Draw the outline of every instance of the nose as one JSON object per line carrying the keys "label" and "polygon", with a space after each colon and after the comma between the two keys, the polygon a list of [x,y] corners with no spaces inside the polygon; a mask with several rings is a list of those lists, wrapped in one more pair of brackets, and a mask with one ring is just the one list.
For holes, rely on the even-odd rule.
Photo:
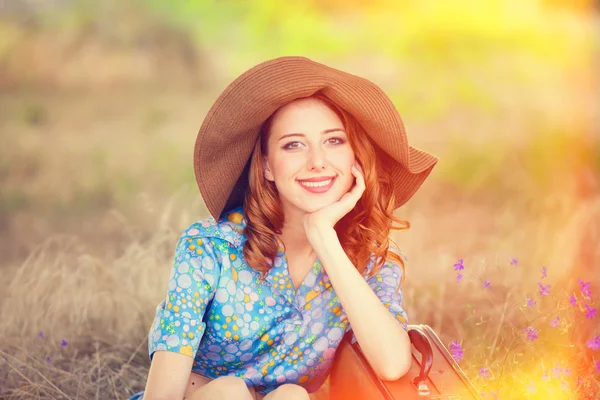
{"label": "nose", "polygon": [[307,166],[309,170],[314,171],[321,171],[325,169],[327,163],[325,153],[323,149],[317,148],[313,148],[310,153],[308,160],[308,164]]}

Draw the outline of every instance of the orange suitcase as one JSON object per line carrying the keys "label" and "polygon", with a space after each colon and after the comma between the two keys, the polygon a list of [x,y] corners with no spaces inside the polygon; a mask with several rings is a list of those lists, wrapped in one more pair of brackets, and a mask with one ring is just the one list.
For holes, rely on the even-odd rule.
{"label": "orange suitcase", "polygon": [[413,361],[409,372],[396,381],[383,381],[378,378],[367,362],[358,343],[351,344],[352,332],[347,332],[336,353],[330,377],[330,400],[405,400],[420,399],[443,400],[468,400],[481,398],[478,392],[432,329],[426,325],[408,325],[408,332],[412,345],[412,357]]}

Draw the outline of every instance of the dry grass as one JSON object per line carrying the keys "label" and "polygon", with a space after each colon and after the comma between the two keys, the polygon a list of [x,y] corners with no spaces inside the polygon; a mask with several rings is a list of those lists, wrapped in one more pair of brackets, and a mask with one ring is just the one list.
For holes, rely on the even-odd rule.
{"label": "dry grass", "polygon": [[164,273],[169,262],[168,256],[178,235],[158,220],[156,229],[149,238],[144,240],[130,232],[123,232],[130,240],[124,252],[117,257],[97,257],[90,254],[89,247],[98,247],[98,243],[83,243],[73,236],[56,236],[43,241],[21,265],[8,273],[8,285],[2,288],[3,303],[1,312],[2,354],[5,358],[2,370],[3,393],[10,393],[11,398],[91,398],[98,397],[123,398],[137,388],[143,387],[147,371],[147,350],[145,338],[154,308],[162,296],[166,282]]}

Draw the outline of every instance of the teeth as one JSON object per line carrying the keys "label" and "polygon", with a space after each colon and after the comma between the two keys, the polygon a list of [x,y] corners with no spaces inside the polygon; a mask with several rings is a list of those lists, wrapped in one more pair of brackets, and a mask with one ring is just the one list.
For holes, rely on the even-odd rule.
{"label": "teeth", "polygon": [[329,185],[333,179],[328,179],[330,180],[319,182],[300,182],[300,184],[309,187],[321,187]]}

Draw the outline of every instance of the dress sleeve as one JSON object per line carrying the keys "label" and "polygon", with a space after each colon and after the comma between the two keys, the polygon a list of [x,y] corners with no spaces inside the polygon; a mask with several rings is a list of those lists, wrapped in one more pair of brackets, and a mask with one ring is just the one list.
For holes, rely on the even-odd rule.
{"label": "dress sleeve", "polygon": [[203,317],[208,306],[214,296],[219,280],[221,268],[217,252],[210,238],[189,235],[184,233],[180,238],[177,245],[166,297],[157,307],[155,317],[148,336],[149,355],[151,360],[155,350],[164,350],[194,357],[197,351],[206,327]]}
{"label": "dress sleeve", "polygon": [[[380,300],[406,331],[408,329],[408,317],[402,305],[403,296],[402,290],[398,288],[402,275],[402,269],[401,264],[387,260],[381,267],[378,272],[370,276],[365,276],[365,279],[371,288]],[[355,343],[357,340],[353,332],[352,335],[352,343]],[[349,322],[346,328],[346,332],[352,329]],[[374,268],[371,264],[370,269]]]}

